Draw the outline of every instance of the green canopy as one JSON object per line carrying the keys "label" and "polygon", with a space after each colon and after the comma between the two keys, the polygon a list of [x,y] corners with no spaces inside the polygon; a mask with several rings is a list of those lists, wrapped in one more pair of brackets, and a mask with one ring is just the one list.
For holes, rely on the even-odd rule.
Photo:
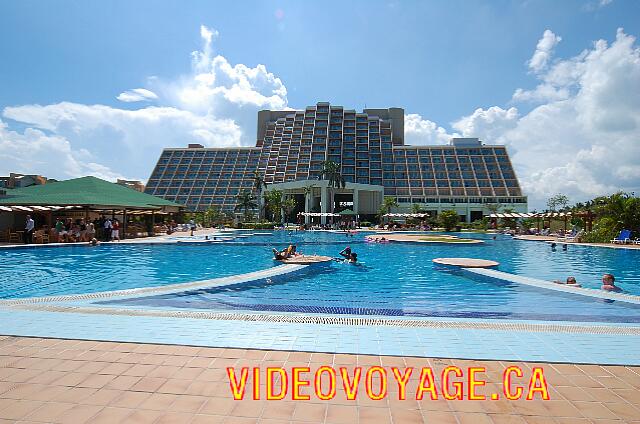
{"label": "green canopy", "polygon": [[74,179],[16,189],[7,191],[5,196],[0,197],[0,205],[33,206],[83,206],[98,209],[152,209],[156,210],[166,208],[175,209],[184,208],[184,205],[173,202],[94,177],[89,176]]}
{"label": "green canopy", "polygon": [[340,215],[357,215],[353,210],[349,209],[346,209],[338,213]]}

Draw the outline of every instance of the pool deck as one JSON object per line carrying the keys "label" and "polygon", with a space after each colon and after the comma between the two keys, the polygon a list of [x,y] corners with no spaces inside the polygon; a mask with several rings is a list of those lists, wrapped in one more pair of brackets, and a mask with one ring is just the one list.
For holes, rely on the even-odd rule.
{"label": "pool deck", "polygon": [[[353,355],[282,351],[209,348],[169,345],[105,342],[0,336],[0,423],[113,423],[124,422],[147,423],[256,423],[268,424],[327,423],[333,424],[370,423],[407,423],[498,424],[502,423],[539,424],[600,423],[640,423],[640,368],[626,366],[572,365],[524,362],[474,361],[404,356]],[[480,376],[488,383],[477,392],[484,394],[502,393],[502,374],[506,366],[517,365],[529,376],[532,367],[542,367],[549,387],[550,400],[495,400],[473,401],[463,400],[428,399],[414,400],[418,379],[411,378],[407,386],[407,400],[398,400],[398,385],[390,379],[388,397],[375,401],[366,397],[361,380],[358,400],[348,402],[340,385],[333,400],[322,401],[313,396],[308,401],[293,401],[233,400],[225,368],[236,367],[309,367],[312,373],[322,365],[347,368],[351,374],[355,367],[382,366],[389,372],[391,367],[432,367],[438,384],[441,371],[450,364],[465,369],[471,366],[487,368]]]}

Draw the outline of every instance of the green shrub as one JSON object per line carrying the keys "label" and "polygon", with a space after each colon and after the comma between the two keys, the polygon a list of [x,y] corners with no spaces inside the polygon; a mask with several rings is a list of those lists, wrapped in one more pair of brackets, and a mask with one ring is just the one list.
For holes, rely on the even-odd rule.
{"label": "green shrub", "polygon": [[441,212],[439,216],[440,225],[444,228],[445,231],[450,231],[458,226],[459,220],[459,216],[457,212],[453,210],[447,210]]}
{"label": "green shrub", "polygon": [[488,217],[483,217],[482,219],[474,221],[468,224],[467,227],[471,229],[480,230],[487,230],[489,227],[489,222],[490,222]]}
{"label": "green shrub", "polygon": [[240,223],[236,226],[241,229],[250,229],[261,230],[272,229],[280,224],[273,222],[246,222],[244,223]]}
{"label": "green shrub", "polygon": [[360,224],[361,227],[369,227],[371,226],[371,222],[365,221],[361,221]]}
{"label": "green shrub", "polygon": [[616,238],[619,233],[618,227],[618,223],[613,219],[608,217],[604,217],[597,221],[595,225],[593,226],[593,230],[585,233],[582,238],[582,241],[590,243],[607,243]]}

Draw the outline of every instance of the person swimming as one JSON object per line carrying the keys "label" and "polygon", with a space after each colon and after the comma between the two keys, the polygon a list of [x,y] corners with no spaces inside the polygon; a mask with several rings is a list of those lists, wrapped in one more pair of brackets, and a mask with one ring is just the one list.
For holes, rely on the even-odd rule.
{"label": "person swimming", "polygon": [[570,277],[567,277],[566,282],[561,282],[563,281],[558,280],[552,281],[557,284],[562,284],[573,287],[582,287],[578,282],[577,284],[576,278],[572,276],[568,276]]}
{"label": "person swimming", "polygon": [[601,289],[607,291],[613,291],[618,292],[623,290],[619,287],[615,285],[615,278],[611,273],[607,273],[603,275],[602,280],[602,284]]}
{"label": "person swimming", "polygon": [[348,246],[340,252],[339,251],[339,255],[345,258],[345,259],[349,259],[351,256],[352,252],[350,246]]}

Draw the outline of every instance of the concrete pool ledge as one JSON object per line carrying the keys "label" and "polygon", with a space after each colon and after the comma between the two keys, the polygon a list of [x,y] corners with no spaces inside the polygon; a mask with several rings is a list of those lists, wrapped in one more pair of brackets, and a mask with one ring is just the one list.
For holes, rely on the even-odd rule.
{"label": "concrete pool ledge", "polygon": [[640,305],[640,296],[629,294],[610,292],[581,287],[571,287],[564,284],[558,284],[551,282],[518,275],[490,269],[465,268],[461,268],[463,275],[473,278],[478,276],[508,282],[568,293],[607,300],[618,301]]}
{"label": "concrete pool ledge", "polygon": [[286,274],[306,269],[308,265],[289,264],[285,264],[266,269],[248,273],[191,282],[158,286],[137,288],[121,290],[79,294],[11,299],[0,300],[0,306],[11,306],[44,303],[51,303],[102,299],[117,298],[122,299],[144,295],[157,295],[177,293],[190,290],[199,289],[230,287],[236,286]]}

